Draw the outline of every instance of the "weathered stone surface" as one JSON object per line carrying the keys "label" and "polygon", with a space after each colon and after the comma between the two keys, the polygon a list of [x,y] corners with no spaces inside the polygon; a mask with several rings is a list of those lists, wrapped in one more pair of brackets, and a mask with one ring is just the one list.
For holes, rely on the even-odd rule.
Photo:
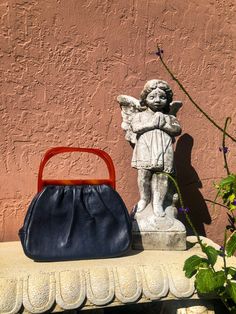
{"label": "weathered stone surface", "polygon": [[163,217],[158,217],[152,212],[150,204],[146,210],[136,214],[133,223],[133,249],[164,250],[186,250],[186,230],[184,225],[178,220],[174,218],[167,215]]}
{"label": "weathered stone surface", "polygon": [[180,135],[181,131],[180,125],[176,117],[177,112],[182,106],[181,101],[173,101],[173,93],[167,82],[159,79],[154,79],[146,82],[138,100],[131,96],[123,95],[118,96],[117,99],[121,107],[122,121],[121,127],[125,132],[125,139],[130,142],[133,148],[132,167],[136,168],[138,172],[138,183],[140,199],[134,207],[133,236],[133,249],[185,250],[186,246],[186,231],[184,225],[176,219],[177,213],[176,204],[178,200],[178,195],[174,189],[172,179],[174,175],[174,152],[173,147],[174,137]]}
{"label": "weathered stone surface", "polygon": [[[193,313],[200,313],[196,309],[204,309],[201,301],[197,304],[191,301],[198,299],[193,282],[185,277],[182,269],[184,262],[189,256],[200,253],[199,245],[193,245],[190,249],[181,252],[173,251],[132,251],[127,255],[119,258],[48,263],[35,263],[24,255],[19,242],[0,243],[0,314],[16,314],[23,306],[24,312],[37,313],[77,309],[78,308],[89,309],[97,307],[115,306],[124,304],[148,302],[162,300],[189,300],[188,304],[182,303],[175,304],[175,310],[179,309],[179,313],[191,313],[191,307],[196,307]],[[232,266],[236,266],[235,258],[231,257],[228,262]],[[220,247],[204,237],[205,242],[218,248]],[[196,239],[189,236],[188,241],[195,243]],[[216,267],[220,267],[224,261],[218,261]]]}
{"label": "weathered stone surface", "polygon": [[187,249],[186,248],[186,231],[179,232],[177,231],[153,231],[155,232],[147,231],[142,231],[138,232],[133,232],[133,243],[132,247],[133,249],[142,250],[142,249],[147,250],[175,250],[179,251]]}
{"label": "weathered stone surface", "polygon": [[173,176],[174,170],[174,152],[173,147],[174,137],[180,135],[181,129],[179,122],[175,116],[182,105],[181,101],[173,101],[173,92],[167,82],[159,79],[153,79],[146,82],[138,100],[131,96],[123,95],[118,96],[116,100],[120,103],[122,118],[123,120],[121,126],[125,133],[125,138],[133,147],[133,154],[131,164],[132,167],[137,169],[138,173],[138,184],[140,199],[135,207],[137,213],[144,211],[147,219],[148,218],[147,207],[151,208],[151,212],[158,217],[162,217],[166,215],[165,209],[177,202],[176,192],[170,186],[171,182],[168,175]]}
{"label": "weathered stone surface", "polygon": [[186,230],[184,225],[180,221],[176,219],[172,216],[166,215],[163,217],[158,217],[154,214],[149,203],[149,206],[143,211],[139,213],[136,213],[135,218],[133,221],[133,249],[173,250],[186,250]]}
{"label": "weathered stone surface", "polygon": [[214,306],[211,302],[203,300],[182,300],[184,301],[168,302],[164,303],[163,305],[161,314],[210,314],[214,314],[215,312]]}

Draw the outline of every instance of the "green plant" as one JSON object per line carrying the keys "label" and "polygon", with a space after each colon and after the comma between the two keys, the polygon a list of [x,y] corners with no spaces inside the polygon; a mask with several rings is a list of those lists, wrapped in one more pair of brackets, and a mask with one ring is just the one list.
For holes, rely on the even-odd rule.
{"label": "green plant", "polygon": [[[236,210],[236,174],[230,172],[227,161],[228,148],[225,144],[226,138],[230,139],[234,142],[236,142],[236,138],[227,132],[227,126],[231,119],[227,117],[224,127],[222,127],[216,123],[212,117],[207,113],[196,103],[182,84],[173,73],[164,61],[162,56],[163,50],[158,47],[156,54],[160,59],[161,62],[174,81],[176,81],[180,88],[187,96],[196,109],[200,111],[208,121],[223,134],[222,145],[219,149],[223,153],[224,167],[227,173],[226,177],[222,178],[220,182],[214,185],[217,191],[216,199],[213,201],[206,199],[206,201],[223,206],[227,211],[229,223],[225,228],[224,235],[224,244],[218,249],[204,243],[195,228],[188,213],[189,209],[185,207],[178,184],[175,178],[167,174],[174,184],[179,195],[180,207],[181,205],[180,211],[183,212],[196,237],[202,251],[202,256],[194,255],[188,258],[185,262],[183,269],[187,278],[195,277],[195,286],[199,294],[206,294],[219,297],[231,314],[232,313],[236,313],[236,268],[227,265],[229,257],[233,256],[236,251],[236,232],[234,211]],[[216,263],[218,259],[222,259],[222,267],[219,271],[216,267]],[[221,198],[221,203],[217,202],[219,198]]]}

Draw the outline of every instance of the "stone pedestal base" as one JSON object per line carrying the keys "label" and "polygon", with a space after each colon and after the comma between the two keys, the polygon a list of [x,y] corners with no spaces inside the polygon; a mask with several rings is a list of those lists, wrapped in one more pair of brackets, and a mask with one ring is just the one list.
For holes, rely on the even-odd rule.
{"label": "stone pedestal base", "polygon": [[177,251],[186,250],[186,232],[184,231],[178,231],[180,232],[174,231],[166,232],[157,231],[153,232],[147,231],[148,232],[142,231],[140,232],[133,232],[133,243],[132,248],[136,250],[173,250]]}
{"label": "stone pedestal base", "polygon": [[142,212],[136,213],[133,222],[132,231],[133,229],[133,241],[132,248],[138,250],[162,250],[177,251],[186,250],[186,230],[184,225],[178,220],[176,218],[173,213],[176,211],[176,207],[169,206],[165,211],[165,215],[161,217],[155,214],[152,207],[151,202]]}

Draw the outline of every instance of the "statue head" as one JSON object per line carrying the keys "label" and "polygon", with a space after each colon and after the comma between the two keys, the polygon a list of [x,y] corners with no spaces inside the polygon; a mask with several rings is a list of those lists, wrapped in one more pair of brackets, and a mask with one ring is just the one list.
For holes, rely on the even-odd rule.
{"label": "statue head", "polygon": [[152,105],[152,100],[155,96],[157,93],[160,99],[160,106],[159,104],[160,110],[164,113],[169,113],[170,107],[171,106],[169,106],[172,101],[173,97],[173,93],[166,81],[160,80],[152,79],[154,80],[149,80],[145,85],[143,90],[141,93],[140,98],[140,102],[141,106],[144,106],[149,107],[154,111],[156,111],[154,106],[153,108]]}

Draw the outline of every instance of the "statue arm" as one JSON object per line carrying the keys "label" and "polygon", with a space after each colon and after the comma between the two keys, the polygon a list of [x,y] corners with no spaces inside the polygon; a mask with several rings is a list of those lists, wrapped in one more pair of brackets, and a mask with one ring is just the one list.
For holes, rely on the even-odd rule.
{"label": "statue arm", "polygon": [[159,127],[160,116],[158,115],[153,115],[153,117],[148,121],[142,121],[141,117],[142,113],[138,114],[136,114],[132,120],[131,125],[132,131],[135,133],[141,134],[154,129],[158,129]]}
{"label": "statue arm", "polygon": [[162,130],[171,136],[176,136],[180,135],[182,130],[181,129],[180,125],[178,121],[175,116],[169,115],[165,115],[165,117],[163,117],[163,119],[160,124],[160,129]]}

